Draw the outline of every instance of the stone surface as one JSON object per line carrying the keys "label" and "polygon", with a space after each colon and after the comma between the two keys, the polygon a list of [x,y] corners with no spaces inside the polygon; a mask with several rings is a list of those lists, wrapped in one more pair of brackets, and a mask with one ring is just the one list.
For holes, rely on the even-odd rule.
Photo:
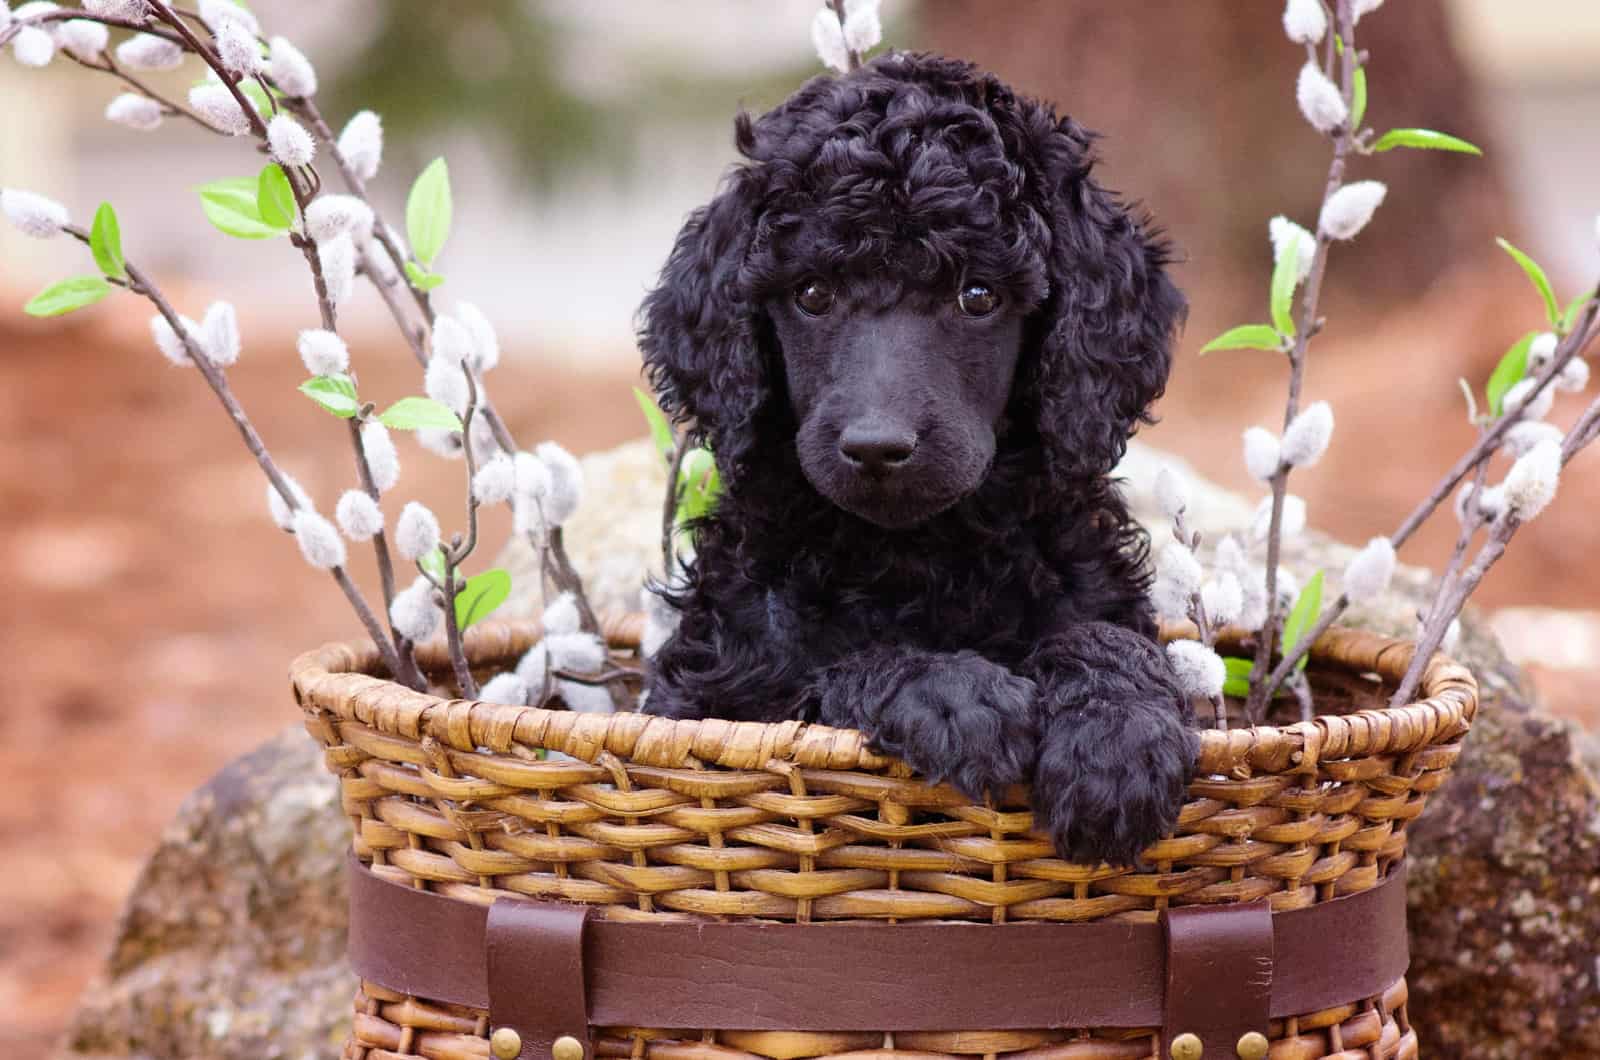
{"label": "stone surface", "polygon": [[[343,900],[339,870],[348,829],[312,741],[296,728],[240,760],[189,799],[129,900],[111,963],[74,1021],[66,1056],[214,1057],[219,1059],[330,1056],[344,1033],[352,987],[342,956]],[[1459,651],[1483,683],[1483,707],[1454,777],[1413,827],[1411,851],[1412,1017],[1429,1057],[1537,1060],[1600,1054],[1600,747],[1577,727],[1540,713],[1486,625],[1468,621]],[[601,610],[635,608],[644,570],[659,570],[659,504],[665,469],[643,442],[584,459],[589,500],[569,527],[570,549]],[[1357,623],[1399,636],[1410,635],[1428,576],[1402,568],[1389,599],[1350,616]],[[1209,536],[1247,522],[1254,504],[1195,478],[1193,524]],[[1123,468],[1136,514],[1159,527],[1148,485],[1161,463],[1182,463],[1138,445]],[[1287,564],[1303,575],[1320,566],[1338,572],[1351,550],[1310,533],[1289,550]],[[518,586],[534,586],[528,551],[514,546],[505,554]],[[539,603],[526,592],[510,603],[514,613],[533,614]]]}

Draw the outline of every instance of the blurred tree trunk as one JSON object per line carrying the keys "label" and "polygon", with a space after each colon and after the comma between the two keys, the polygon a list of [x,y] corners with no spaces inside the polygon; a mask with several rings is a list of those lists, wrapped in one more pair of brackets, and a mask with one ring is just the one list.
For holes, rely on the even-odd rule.
{"label": "blurred tree trunk", "polygon": [[[1229,301],[1258,315],[1264,300],[1268,216],[1281,212],[1313,228],[1330,156],[1329,146],[1300,118],[1293,87],[1305,53],[1281,32],[1282,0],[1144,0],[1138,3],[1064,0],[928,0],[917,8],[917,46],[974,60],[1022,91],[1054,101],[1061,112],[1102,133],[1103,181],[1149,206],[1190,263],[1179,275],[1185,286],[1227,284]],[[1416,296],[1453,263],[1493,252],[1492,237],[1510,233],[1510,212],[1489,130],[1469,72],[1453,43],[1444,0],[1408,0],[1387,4],[1360,24],[1356,39],[1371,58],[1368,126],[1434,128],[1461,136],[1485,148],[1486,158],[1404,149],[1354,161],[1347,174],[1386,181],[1391,191],[1375,225],[1341,253],[1329,280],[1330,309],[1355,296],[1376,310]],[[1263,277],[1262,292],[1235,283],[1243,269]]]}

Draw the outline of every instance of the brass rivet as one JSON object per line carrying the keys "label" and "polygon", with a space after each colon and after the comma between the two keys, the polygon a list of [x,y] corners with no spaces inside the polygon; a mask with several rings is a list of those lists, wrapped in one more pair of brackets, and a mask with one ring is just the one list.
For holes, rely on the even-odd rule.
{"label": "brass rivet", "polygon": [[1193,1033],[1183,1033],[1173,1039],[1170,1048],[1172,1060],[1201,1060],[1203,1052],[1203,1044],[1200,1038]]}
{"label": "brass rivet", "polygon": [[490,1041],[491,1051],[498,1060],[515,1060],[521,1053],[522,1045],[520,1034],[510,1027],[500,1027],[493,1032]]}
{"label": "brass rivet", "polygon": [[552,1053],[554,1060],[584,1060],[584,1046],[573,1036],[561,1036],[553,1042]]}
{"label": "brass rivet", "polygon": [[1251,1031],[1241,1036],[1236,1045],[1236,1054],[1243,1060],[1265,1060],[1269,1051],[1269,1043],[1266,1037],[1259,1032]]}

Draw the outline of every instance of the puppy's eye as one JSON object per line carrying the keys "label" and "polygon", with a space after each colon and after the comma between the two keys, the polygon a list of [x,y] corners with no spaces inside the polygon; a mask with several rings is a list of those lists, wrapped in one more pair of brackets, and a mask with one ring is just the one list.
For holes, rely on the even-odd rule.
{"label": "puppy's eye", "polygon": [[958,304],[962,312],[971,317],[981,317],[989,315],[1000,306],[1000,297],[987,285],[975,283],[966,285],[961,291],[958,297]]}
{"label": "puppy's eye", "polygon": [[795,296],[796,305],[805,313],[812,316],[821,316],[830,312],[835,300],[835,294],[832,286],[825,281],[815,279],[806,282],[799,287]]}

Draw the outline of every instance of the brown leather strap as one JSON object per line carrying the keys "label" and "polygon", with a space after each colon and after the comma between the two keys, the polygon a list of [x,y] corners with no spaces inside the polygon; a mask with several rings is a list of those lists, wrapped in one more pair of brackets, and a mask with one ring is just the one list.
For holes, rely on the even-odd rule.
{"label": "brown leather strap", "polygon": [[1172,1043],[1178,1034],[1189,1034],[1200,1040],[1202,1052],[1189,1060],[1237,1060],[1236,1044],[1247,1031],[1266,1032],[1269,1017],[1274,965],[1274,924],[1269,902],[1265,900],[1242,904],[1170,908],[1163,918],[1167,942],[1162,1057],[1172,1056]]}
{"label": "brown leather strap", "polygon": [[[487,912],[487,967],[490,1025],[517,1029],[521,1044],[518,1060],[549,1060],[556,1038],[569,1035],[583,1045],[583,1060],[592,1060],[594,1052],[590,1041],[584,958],[584,926],[591,907],[568,903],[517,901],[496,901]],[[648,960],[648,955],[635,955],[636,959]]]}
{"label": "brown leather strap", "polygon": [[[927,1031],[1093,1027],[1167,1027],[1165,930],[1155,923],[936,923],[612,922],[592,915],[583,926],[581,959],[589,1025],[760,1030]],[[548,975],[527,966],[492,987],[485,939],[490,907],[443,897],[384,879],[351,858],[350,958],[361,977],[397,992],[489,1010],[557,989]],[[1270,916],[1274,962],[1268,1013],[1274,1017],[1312,1012],[1382,993],[1406,970],[1404,872],[1398,870],[1369,891]],[[558,1023],[516,1026],[523,1038],[571,1034],[589,1047],[582,1028],[566,1029],[578,1006],[568,995],[550,1004]],[[566,909],[571,905],[500,898],[495,905]],[[563,927],[561,960],[570,972],[573,962],[570,931]],[[524,963],[496,956],[496,971]]]}

